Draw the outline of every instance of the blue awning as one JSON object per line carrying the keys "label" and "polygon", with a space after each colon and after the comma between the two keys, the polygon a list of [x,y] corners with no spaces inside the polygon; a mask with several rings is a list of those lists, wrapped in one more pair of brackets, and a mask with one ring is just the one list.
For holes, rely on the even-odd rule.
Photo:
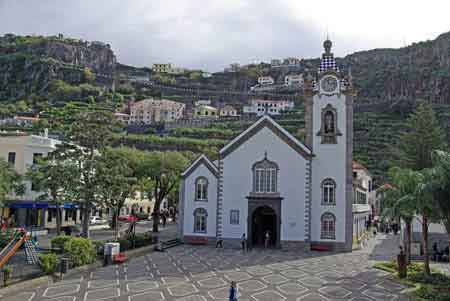
{"label": "blue awning", "polygon": [[[21,208],[30,209],[39,209],[56,208],[56,205],[52,204],[44,203],[40,203],[25,201],[27,202],[18,202],[6,204],[5,208],[6,207],[12,209],[17,209]],[[74,209],[79,207],[80,206],[73,204],[75,203],[64,203],[61,207],[61,208],[66,209]]]}

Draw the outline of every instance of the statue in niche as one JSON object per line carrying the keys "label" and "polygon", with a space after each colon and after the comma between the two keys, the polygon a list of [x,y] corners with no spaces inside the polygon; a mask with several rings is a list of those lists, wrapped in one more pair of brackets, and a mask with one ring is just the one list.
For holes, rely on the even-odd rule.
{"label": "statue in niche", "polygon": [[334,125],[334,114],[331,112],[329,111],[325,113],[325,121],[324,119],[325,125],[324,130],[326,134],[332,134],[335,132]]}

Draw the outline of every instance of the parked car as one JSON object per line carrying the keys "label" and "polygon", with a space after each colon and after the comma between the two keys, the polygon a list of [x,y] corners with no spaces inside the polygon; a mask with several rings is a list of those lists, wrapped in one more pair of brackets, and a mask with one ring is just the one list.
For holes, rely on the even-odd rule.
{"label": "parked car", "polygon": [[130,215],[121,215],[123,216],[119,216],[118,219],[120,221],[127,222],[131,222],[138,221],[138,218],[136,216]]}
{"label": "parked car", "polygon": [[91,225],[95,225],[107,223],[107,221],[98,216],[91,216],[90,219],[90,223]]}
{"label": "parked car", "polygon": [[134,216],[138,217],[136,218],[141,221],[142,220],[147,220],[149,216],[149,214],[147,213],[138,213]]}

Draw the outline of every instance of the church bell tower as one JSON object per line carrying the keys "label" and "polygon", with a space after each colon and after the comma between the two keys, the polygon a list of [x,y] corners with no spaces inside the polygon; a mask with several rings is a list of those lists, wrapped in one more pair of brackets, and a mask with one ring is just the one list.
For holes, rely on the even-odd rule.
{"label": "church bell tower", "polygon": [[305,111],[306,143],[314,155],[311,165],[311,187],[309,239],[311,244],[317,244],[326,245],[335,250],[351,251],[352,245],[352,227],[353,223],[352,210],[352,162],[353,140],[353,100],[355,93],[353,88],[351,74],[344,75],[338,68],[333,53],[331,52],[332,42],[328,39],[323,43],[324,49],[318,71],[314,77],[310,74],[306,77],[304,90],[305,100]]}

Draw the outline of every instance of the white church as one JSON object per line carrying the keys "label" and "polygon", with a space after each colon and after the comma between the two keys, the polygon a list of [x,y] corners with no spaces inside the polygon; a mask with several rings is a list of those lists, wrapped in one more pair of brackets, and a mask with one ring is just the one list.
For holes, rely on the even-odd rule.
{"label": "white church", "polygon": [[332,42],[326,39],[317,79],[307,78],[304,84],[306,141],[299,141],[267,115],[262,117],[219,151],[219,159],[213,163],[204,154],[183,172],[180,193],[180,233],[185,241],[202,240],[213,242],[220,239],[225,246],[239,243],[244,233],[248,239],[252,246],[264,245],[265,234],[269,232],[269,243],[274,247],[296,249],[308,249],[313,246],[338,251],[351,251],[353,231],[352,198],[353,100],[355,93],[350,75],[341,74],[331,51]]}

